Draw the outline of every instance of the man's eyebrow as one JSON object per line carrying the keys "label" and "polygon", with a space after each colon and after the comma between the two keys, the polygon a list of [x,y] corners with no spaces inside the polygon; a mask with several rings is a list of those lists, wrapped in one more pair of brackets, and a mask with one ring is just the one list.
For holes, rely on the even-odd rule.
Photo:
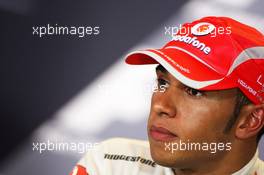
{"label": "man's eyebrow", "polygon": [[156,72],[160,71],[161,72],[167,74],[168,72],[160,63],[156,68]]}

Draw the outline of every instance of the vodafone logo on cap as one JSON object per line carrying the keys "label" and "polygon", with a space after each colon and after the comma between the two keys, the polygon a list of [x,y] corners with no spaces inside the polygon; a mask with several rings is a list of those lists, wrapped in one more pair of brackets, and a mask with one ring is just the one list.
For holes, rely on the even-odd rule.
{"label": "vodafone logo on cap", "polygon": [[216,27],[212,24],[205,22],[201,22],[203,23],[199,23],[195,25],[191,28],[191,32],[193,35],[200,36],[206,35],[212,32],[215,28]]}

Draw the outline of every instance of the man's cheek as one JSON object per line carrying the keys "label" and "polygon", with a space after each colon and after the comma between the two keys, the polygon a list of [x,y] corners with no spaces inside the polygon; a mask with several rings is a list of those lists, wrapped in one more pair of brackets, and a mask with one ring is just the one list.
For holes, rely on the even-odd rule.
{"label": "man's cheek", "polygon": [[180,137],[180,139],[186,140],[190,140],[195,141],[195,140],[199,141],[204,140],[206,141],[211,134],[215,132],[213,130],[210,126],[209,123],[205,123],[205,122],[201,120],[194,119],[188,121],[180,122],[181,124],[179,130],[178,128],[178,133]]}
{"label": "man's cheek", "polygon": [[187,120],[184,122],[185,126],[189,130],[193,132],[201,131],[202,132],[213,132],[217,131],[222,130],[223,125],[224,121],[222,116],[220,116],[218,111],[217,110],[213,110],[213,108],[206,107],[206,105],[201,105],[198,107],[192,107],[192,110],[187,110],[190,111],[187,116],[186,114],[185,120]]}

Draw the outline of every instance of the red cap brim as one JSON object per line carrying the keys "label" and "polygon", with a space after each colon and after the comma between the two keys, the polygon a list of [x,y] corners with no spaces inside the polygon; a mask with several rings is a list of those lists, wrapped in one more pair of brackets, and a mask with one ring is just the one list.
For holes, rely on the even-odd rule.
{"label": "red cap brim", "polygon": [[194,55],[184,52],[178,49],[170,48],[165,48],[161,49],[151,49],[143,51],[136,51],[131,53],[126,56],[126,63],[135,65],[148,64],[160,64],[170,73],[177,79],[187,86],[197,89],[209,90],[224,89],[231,88],[237,86],[232,81],[228,81],[224,75],[222,75],[215,71],[213,67],[205,63],[200,59]]}

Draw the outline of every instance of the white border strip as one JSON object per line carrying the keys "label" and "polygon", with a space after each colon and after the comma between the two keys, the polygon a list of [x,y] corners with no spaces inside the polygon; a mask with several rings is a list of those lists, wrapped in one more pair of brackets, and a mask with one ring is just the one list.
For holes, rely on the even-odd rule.
{"label": "white border strip", "polygon": [[203,60],[192,53],[182,48],[175,46],[169,46],[164,49],[174,49],[179,50],[193,57],[194,58],[198,61],[205,65],[211,69],[212,69],[217,72],[217,70],[207,63],[203,61]]}

